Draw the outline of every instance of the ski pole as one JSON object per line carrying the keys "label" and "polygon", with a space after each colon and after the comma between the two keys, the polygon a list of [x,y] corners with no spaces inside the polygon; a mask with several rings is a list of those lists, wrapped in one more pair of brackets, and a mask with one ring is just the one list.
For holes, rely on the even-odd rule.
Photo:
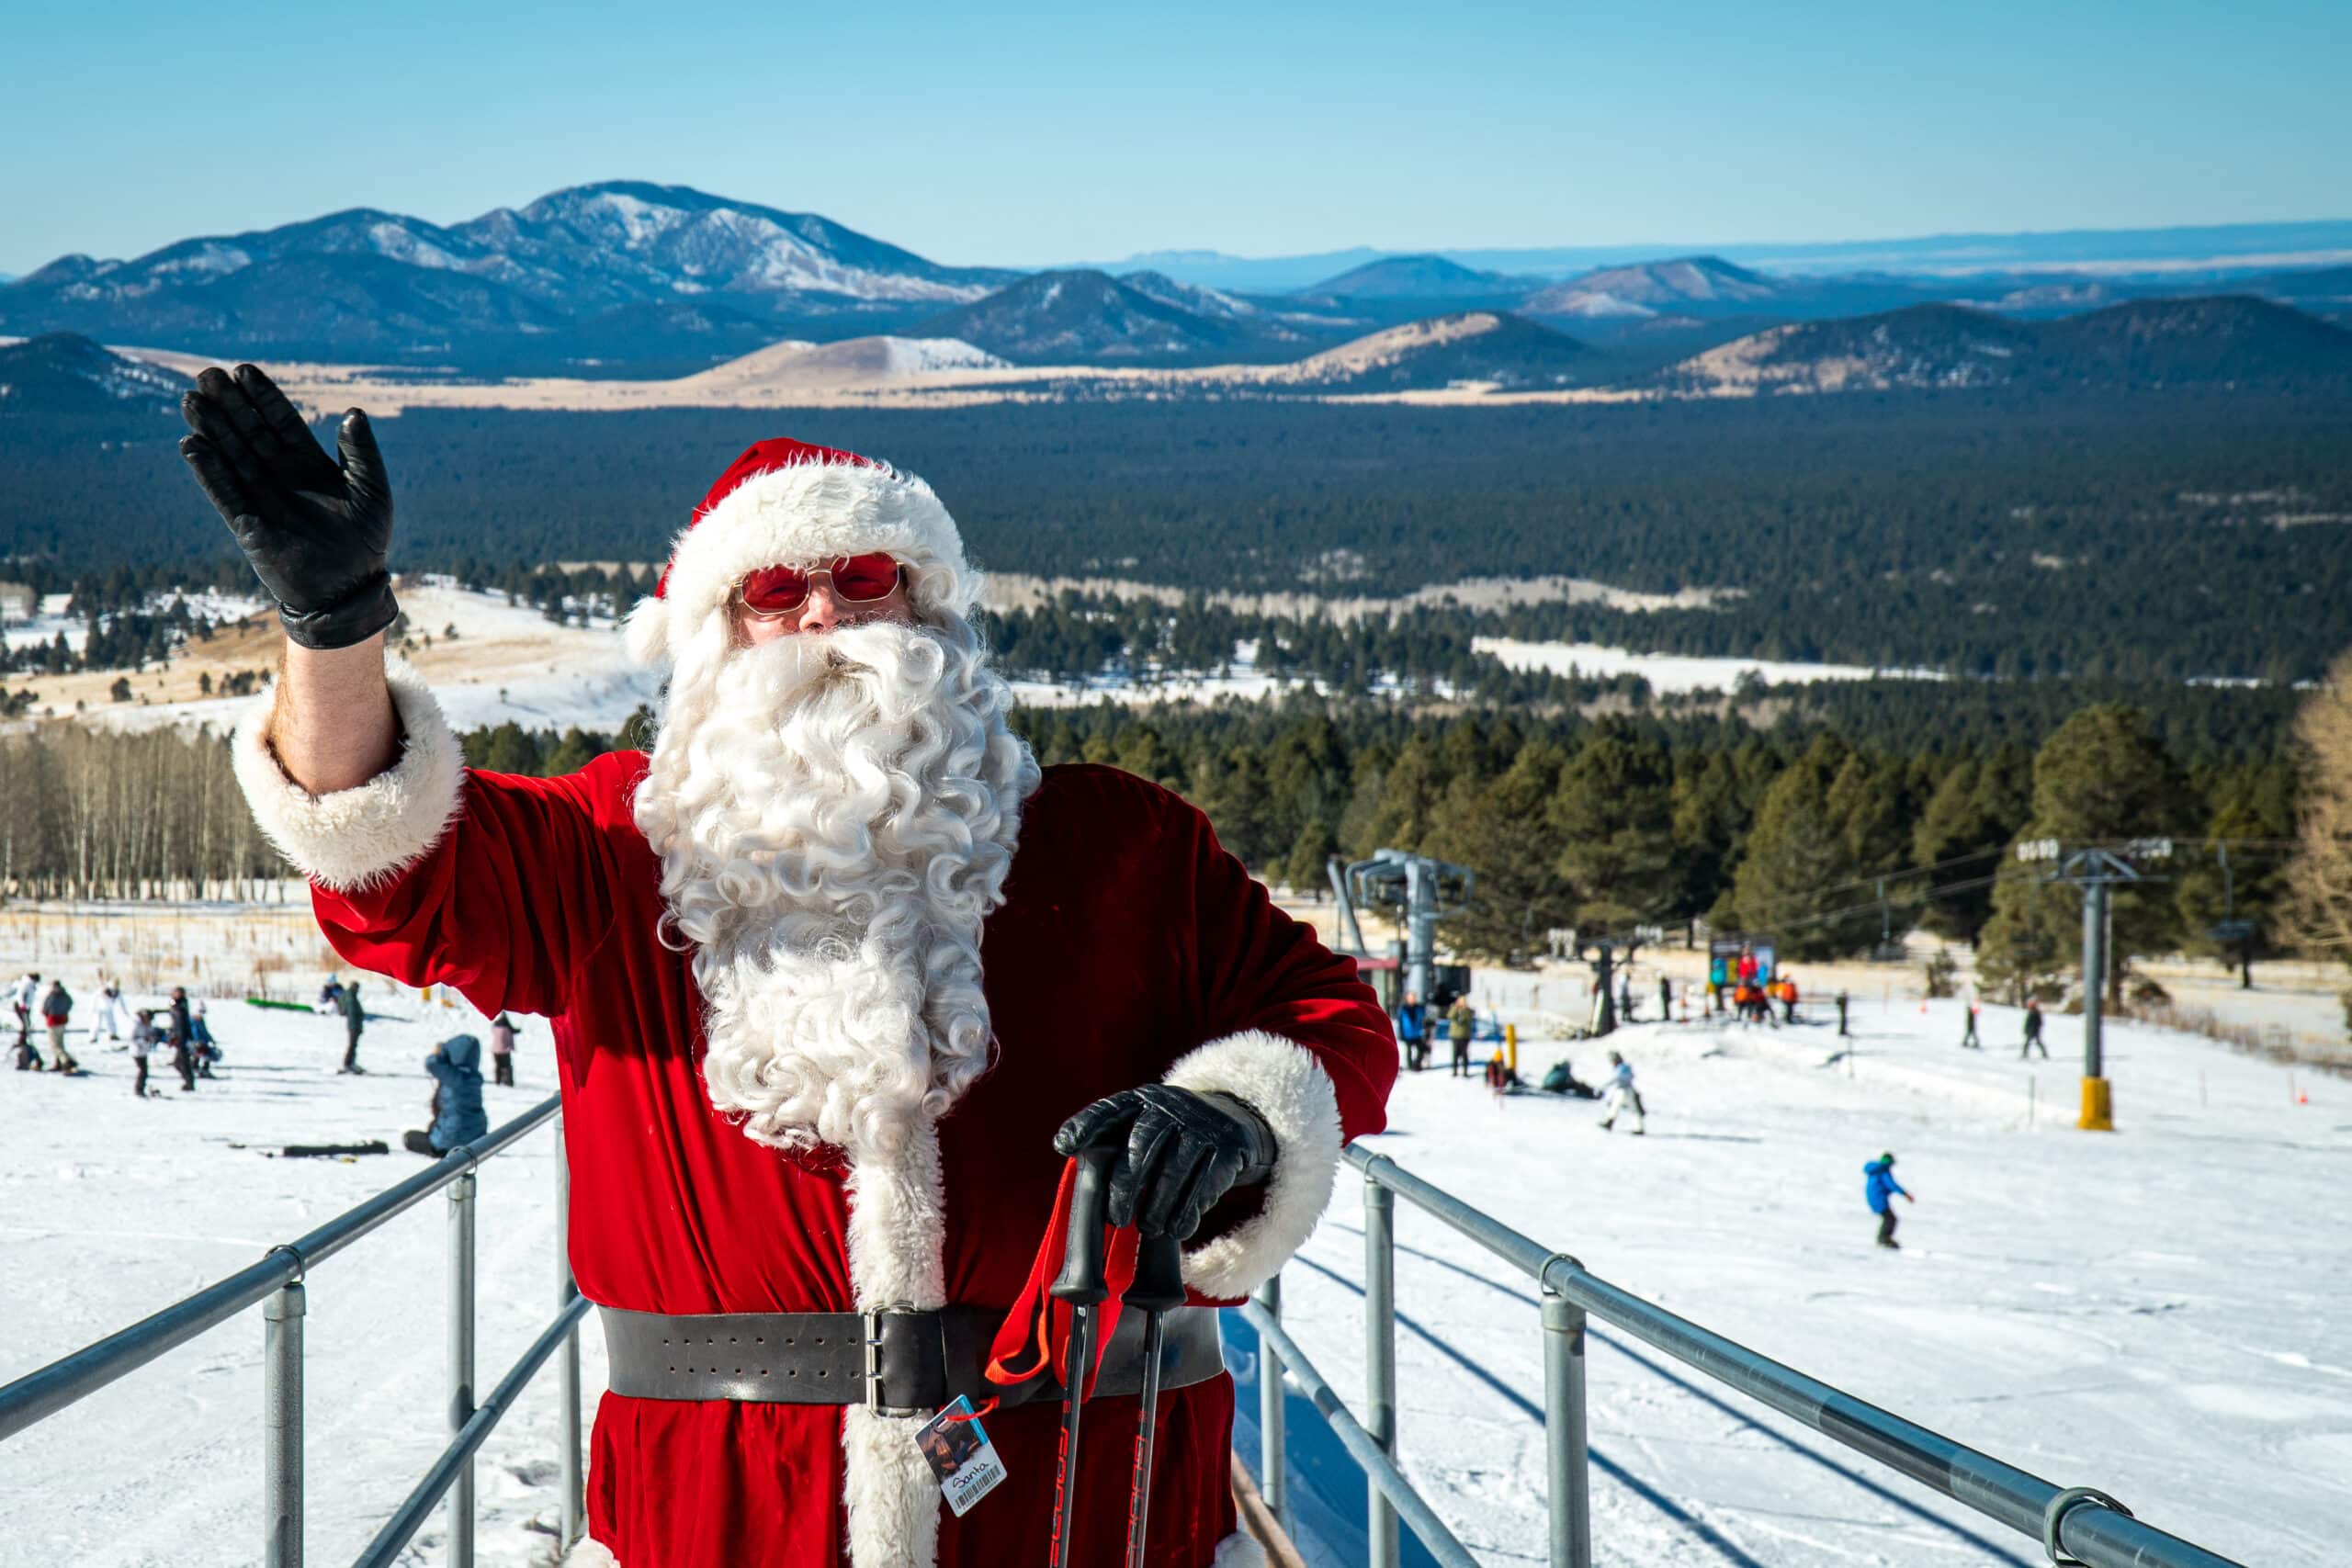
{"label": "ski pole", "polygon": [[1182,1243],[1176,1236],[1167,1235],[1143,1239],[1137,1255],[1136,1275],[1124,1298],[1126,1308],[1144,1312],[1144,1367],[1140,1405],[1133,1458],[1125,1568],[1143,1568],[1165,1335],[1164,1313],[1184,1305],[1187,1292],[1182,1276]]}
{"label": "ski pole", "polygon": [[1053,1568],[1068,1568],[1076,1495],[1081,1408],[1093,1357],[1094,1308],[1107,1298],[1103,1229],[1107,1210],[1109,1172],[1123,1145],[1116,1144],[1082,1149],[1077,1156],[1078,1168],[1069,1210],[1064,1266],[1049,1292],[1053,1298],[1069,1303],[1071,1311],[1065,1398],[1056,1486],[1056,1504],[1051,1551]]}

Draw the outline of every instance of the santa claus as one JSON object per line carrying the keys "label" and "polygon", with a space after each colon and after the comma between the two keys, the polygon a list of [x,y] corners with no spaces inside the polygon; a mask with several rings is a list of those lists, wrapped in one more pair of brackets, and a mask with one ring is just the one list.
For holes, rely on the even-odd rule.
{"label": "santa claus", "polygon": [[[970,624],[979,588],[951,516],[924,481],[846,452],[764,441],[729,467],[678,536],[661,587],[628,616],[629,646],[669,674],[656,743],[548,780],[469,771],[426,684],[380,645],[397,611],[388,573],[391,493],[365,414],[345,415],[335,461],[261,371],[207,369],[187,399],[184,454],[279,607],[288,642],[273,704],[240,729],[234,762],[258,823],[310,879],[321,928],[347,960],[412,985],[454,985],[478,1008],[548,1016],[560,1055],[574,1275],[603,1314],[612,1383],[594,1422],[583,1561],[650,1568],[853,1563],[858,1568],[1046,1562],[1052,1530],[1060,1387],[1050,1367],[1010,1386],[986,1381],[988,1343],[1033,1278],[1068,1153],[1084,1144],[1115,1149],[1111,1221],[1182,1240],[1191,1305],[1170,1314],[1147,1555],[1157,1568],[1249,1561],[1227,1489],[1232,1399],[1208,1306],[1242,1297],[1283,1264],[1328,1204],[1341,1142],[1382,1127],[1396,1045],[1374,995],[1220,848],[1202,814],[1163,788],[1103,766],[1039,767],[1006,724],[1009,697]],[[1113,1334],[1081,1436],[1070,1562],[1120,1562],[1142,1367],[1136,1335]],[[999,1400],[985,1423],[1009,1479],[953,1517],[915,1434],[956,1396]]]}

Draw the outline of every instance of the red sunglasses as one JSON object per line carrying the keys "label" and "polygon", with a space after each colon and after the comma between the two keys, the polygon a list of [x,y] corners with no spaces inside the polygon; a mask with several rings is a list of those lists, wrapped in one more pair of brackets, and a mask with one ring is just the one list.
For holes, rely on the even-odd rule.
{"label": "red sunglasses", "polygon": [[844,604],[868,604],[886,598],[899,586],[903,574],[899,561],[886,552],[836,558],[827,566],[806,569],[784,566],[764,569],[746,576],[738,591],[746,608],[755,616],[773,617],[787,615],[800,608],[808,599],[813,577],[820,573],[830,581],[835,597]]}

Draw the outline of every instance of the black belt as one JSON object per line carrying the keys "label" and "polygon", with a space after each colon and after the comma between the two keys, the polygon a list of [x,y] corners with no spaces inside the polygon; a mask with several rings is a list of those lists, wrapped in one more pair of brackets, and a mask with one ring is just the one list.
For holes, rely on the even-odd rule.
{"label": "black belt", "polygon": [[[863,1314],[656,1314],[600,1305],[605,1337],[610,1391],[629,1397],[692,1401],[726,1400],[865,1406],[886,1416],[931,1415],[960,1395],[1008,1407],[1035,1400],[1059,1401],[1064,1391],[1049,1373],[1012,1386],[990,1383],[981,1371],[1003,1312],[961,1305],[929,1311],[891,1308]],[[1166,1313],[1160,1385],[1165,1391],[1206,1382],[1225,1371],[1216,1314],[1213,1308],[1185,1307]],[[1123,1312],[1100,1367],[1091,1398],[1140,1394],[1143,1382],[1143,1312]]]}

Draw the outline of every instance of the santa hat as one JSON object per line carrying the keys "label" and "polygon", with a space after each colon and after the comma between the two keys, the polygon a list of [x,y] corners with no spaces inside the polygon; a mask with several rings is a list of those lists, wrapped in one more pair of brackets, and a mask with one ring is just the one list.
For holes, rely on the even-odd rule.
{"label": "santa hat", "polygon": [[842,556],[878,551],[889,553],[910,569],[919,612],[968,615],[978,602],[978,580],[967,560],[955,520],[923,480],[853,453],[779,437],[756,443],[737,458],[713,485],[673,542],[672,556],[652,597],[639,602],[628,617],[627,637],[631,655],[647,663],[663,662],[714,616],[723,615],[736,587],[750,573],[773,566],[815,567]]}

